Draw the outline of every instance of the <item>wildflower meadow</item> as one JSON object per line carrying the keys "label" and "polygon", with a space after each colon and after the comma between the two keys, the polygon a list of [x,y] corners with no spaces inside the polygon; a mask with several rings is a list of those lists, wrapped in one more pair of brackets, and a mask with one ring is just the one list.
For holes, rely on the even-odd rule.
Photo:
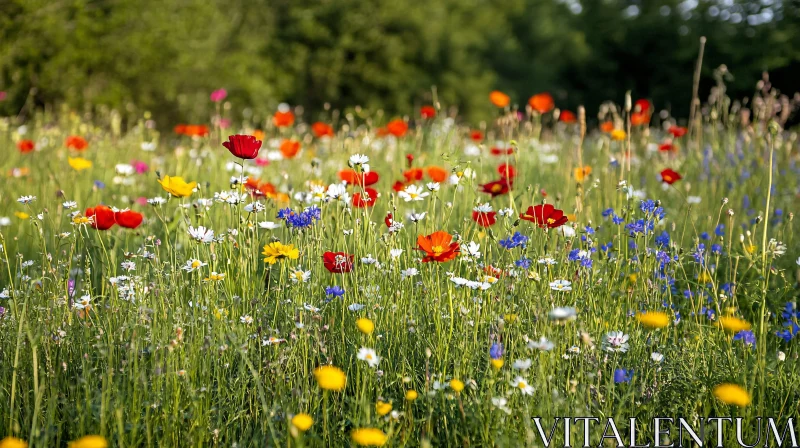
{"label": "wildflower meadow", "polygon": [[[207,118],[173,127],[154,122],[148,113],[97,108],[85,112],[44,109],[22,121],[13,116],[0,120],[3,182],[0,191],[0,447],[267,446],[545,446],[551,438],[555,445],[630,446],[631,419],[638,419],[636,440],[690,443],[677,426],[725,416],[724,426],[706,425],[709,446],[736,446],[774,436],[760,418],[773,417],[781,426],[800,415],[800,365],[798,361],[800,243],[795,238],[800,190],[798,131],[788,128],[775,91],[760,88],[748,102],[718,94],[693,104],[690,117],[674,117],[661,105],[628,96],[594,110],[563,110],[548,92],[517,99],[495,90],[485,101],[497,110],[492,120],[472,124],[435,99],[409,116],[393,116],[358,108],[313,110],[285,103],[267,114],[237,113],[250,105],[234,103],[222,89],[207,93]],[[656,417],[676,418],[667,437],[652,426]],[[618,435],[589,418],[616,419]]]}

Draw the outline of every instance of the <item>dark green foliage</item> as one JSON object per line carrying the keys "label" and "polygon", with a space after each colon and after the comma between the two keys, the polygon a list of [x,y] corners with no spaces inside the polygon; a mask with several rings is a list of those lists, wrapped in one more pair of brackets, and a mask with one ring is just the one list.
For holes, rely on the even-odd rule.
{"label": "dark green foliage", "polygon": [[[591,112],[605,99],[620,101],[626,90],[673,110],[676,115],[687,115],[691,92],[692,74],[701,34],[708,37],[701,95],[706,95],[713,82],[711,74],[722,63],[735,75],[728,88],[732,97],[749,95],[763,70],[792,70],[800,57],[800,17],[796,1],[699,1],[691,10],[680,0],[582,0],[579,14],[569,10],[573,0],[253,0],[7,0],[0,3],[0,90],[8,91],[8,99],[0,104],[0,114],[16,114],[44,105],[65,102],[77,108],[90,103],[152,110],[157,118],[173,121],[207,120],[205,109],[210,91],[225,86],[238,109],[249,106],[265,112],[283,100],[319,111],[326,102],[336,107],[359,105],[393,114],[413,113],[419,105],[432,102],[432,86],[436,86],[437,97],[445,107],[457,105],[463,115],[472,120],[490,117],[493,111],[485,96],[495,87],[509,93],[516,104],[524,105],[530,94],[545,90],[553,92],[558,104],[570,109],[585,103]],[[790,94],[799,87],[796,77],[783,75],[776,86]],[[756,26],[748,24],[748,16],[772,17]],[[733,13],[742,20],[734,24]]]}

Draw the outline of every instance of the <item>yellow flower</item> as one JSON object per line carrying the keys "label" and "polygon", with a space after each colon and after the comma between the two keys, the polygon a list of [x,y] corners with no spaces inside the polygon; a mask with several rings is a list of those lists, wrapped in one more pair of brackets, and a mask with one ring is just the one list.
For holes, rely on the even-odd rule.
{"label": "yellow flower", "polygon": [[620,129],[616,129],[611,132],[611,138],[616,141],[621,141],[625,139],[626,137],[626,132]]}
{"label": "yellow flower", "polygon": [[88,435],[70,443],[68,448],[108,448],[108,443],[103,436],[95,435]]}
{"label": "yellow flower", "polygon": [[390,412],[391,412],[392,408],[392,404],[380,401],[379,400],[376,404],[376,413],[380,416],[384,416]]}
{"label": "yellow flower", "polygon": [[0,440],[0,448],[27,448],[28,444],[23,440],[10,436]]}
{"label": "yellow flower", "polygon": [[454,390],[454,391],[458,393],[462,391],[464,388],[464,384],[461,380],[453,378],[449,383],[450,388]]}
{"label": "yellow flower", "polygon": [[628,279],[630,283],[636,283],[637,279],[638,279],[638,275],[635,273],[628,275]]}
{"label": "yellow flower", "polygon": [[305,413],[300,413],[296,415],[291,419],[292,425],[299,430],[303,432],[307,431],[313,424],[314,422],[313,418],[309,415]]}
{"label": "yellow flower", "polygon": [[388,438],[386,434],[381,430],[377,428],[359,428],[361,429],[356,429],[351,432],[351,439],[356,445],[363,446],[382,446],[387,442]]}
{"label": "yellow flower", "polygon": [[334,366],[327,365],[319,367],[314,371],[314,375],[319,386],[325,390],[342,391],[346,385],[346,375],[342,370]]}
{"label": "yellow flower", "polygon": [[574,169],[574,175],[577,182],[582,182],[584,181],[586,177],[590,175],[592,171],[592,167],[587,165],[588,166],[578,167]]}
{"label": "yellow flower", "polygon": [[294,260],[299,258],[299,250],[295,248],[293,244],[285,245],[277,241],[264,246],[262,254],[265,255],[264,262],[270,264],[274,264],[278,261],[286,258]]}
{"label": "yellow flower", "polygon": [[745,246],[745,248],[748,253],[754,253],[757,248],[757,246],[753,245],[749,245]]}
{"label": "yellow flower", "polygon": [[725,316],[719,318],[719,325],[725,330],[729,332],[734,333],[744,330],[750,330],[752,326],[748,322],[742,319],[732,316]]}
{"label": "yellow flower", "polygon": [[364,334],[369,335],[374,331],[374,323],[370,319],[366,318],[359,318],[356,322],[356,326],[360,332]]}
{"label": "yellow flower", "polygon": [[226,274],[222,273],[212,272],[209,276],[204,279],[205,282],[217,281],[221,281],[225,279]]}
{"label": "yellow flower", "polygon": [[712,280],[712,276],[709,273],[704,271],[704,272],[699,275],[697,280],[701,283],[711,283],[713,279]]}
{"label": "yellow flower", "polygon": [[176,197],[186,197],[190,196],[197,185],[197,182],[191,182],[187,183],[182,177],[176,176],[171,177],[169,176],[164,176],[164,178],[158,180],[164,190]]}
{"label": "yellow flower", "polygon": [[77,171],[81,171],[92,167],[92,162],[84,158],[80,157],[68,157],[68,163],[73,169]]}
{"label": "yellow flower", "polygon": [[738,385],[729,383],[724,383],[717,386],[712,390],[715,397],[724,403],[744,407],[751,403],[751,398],[749,393],[745,389]]}
{"label": "yellow flower", "polygon": [[413,401],[417,399],[418,397],[418,393],[414,390],[413,389],[411,390],[406,391],[405,395],[405,399],[408,401]]}
{"label": "yellow flower", "polygon": [[518,315],[513,313],[508,313],[504,315],[504,321],[507,323],[512,323],[514,322],[518,319]]}
{"label": "yellow flower", "polygon": [[16,213],[15,211],[15,216],[20,219],[25,220],[29,219],[30,215],[24,212],[18,211]]}
{"label": "yellow flower", "polygon": [[502,359],[491,359],[490,363],[494,369],[498,370],[502,368],[504,364],[504,360]]}
{"label": "yellow flower", "polygon": [[648,328],[654,329],[658,329],[663,328],[669,325],[670,321],[670,317],[666,313],[658,311],[650,311],[646,312],[637,314],[637,320],[644,326]]}

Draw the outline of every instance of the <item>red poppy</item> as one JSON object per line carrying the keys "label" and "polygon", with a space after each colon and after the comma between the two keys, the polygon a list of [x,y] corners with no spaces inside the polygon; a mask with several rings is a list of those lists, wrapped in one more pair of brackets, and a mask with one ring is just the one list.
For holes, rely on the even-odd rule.
{"label": "red poppy", "polygon": [[486,212],[478,210],[477,206],[472,213],[472,218],[476,223],[482,227],[488,227],[494,225],[496,222],[496,218],[497,212],[493,211]]}
{"label": "red poppy", "polygon": [[441,167],[435,166],[431,166],[426,168],[427,173],[430,178],[435,182],[442,182],[446,180],[448,176],[448,171]]}
{"label": "red poppy", "polygon": [[430,119],[435,117],[436,115],[436,110],[433,106],[427,105],[423,106],[422,106],[420,110],[420,114],[423,119]]}
{"label": "red poppy", "polygon": [[672,150],[673,148],[673,144],[670,142],[665,142],[659,146],[659,151],[667,152]]}
{"label": "red poppy", "polygon": [[404,182],[400,181],[396,181],[393,185],[392,188],[395,192],[399,192],[405,189],[406,185]]}
{"label": "red poppy", "polygon": [[554,109],[555,106],[553,98],[550,94],[545,92],[546,93],[540,93],[533,96],[529,99],[529,104],[531,108],[541,114],[546,113]]}
{"label": "red poppy", "polygon": [[91,226],[96,229],[101,230],[108,230],[116,223],[115,214],[111,208],[103,205],[99,205],[93,208],[87,208],[85,212],[86,217],[94,217]]}
{"label": "red poppy", "polygon": [[600,126],[600,130],[605,133],[611,133],[614,129],[614,123],[611,121],[605,121],[607,122],[603,122]]}
{"label": "red poppy", "polygon": [[322,257],[325,268],[332,273],[347,273],[352,271],[354,255],[349,254],[342,252],[325,252]]}
{"label": "red poppy", "polygon": [[651,118],[649,114],[645,112],[633,112],[630,118],[632,126],[640,126],[648,124]]}
{"label": "red poppy", "polygon": [[408,124],[401,119],[394,119],[387,124],[386,129],[390,134],[396,137],[403,137],[406,133],[408,129]]}
{"label": "red poppy", "polygon": [[458,242],[452,241],[452,236],[448,233],[444,231],[437,231],[430,235],[419,235],[417,241],[418,245],[417,249],[425,252],[426,254],[422,261],[427,262],[435,261],[436,262],[445,262],[454,259],[460,250],[460,246]]}
{"label": "red poppy", "polygon": [[651,110],[652,106],[648,99],[640,99],[635,102],[634,109],[648,115]]}
{"label": "red poppy", "polygon": [[512,179],[516,177],[516,170],[514,166],[506,163],[503,163],[498,166],[497,170],[501,177],[505,179]]}
{"label": "red poppy", "polygon": [[279,149],[283,156],[288,159],[294,158],[300,150],[301,146],[299,141],[290,139],[287,139],[282,142]]}
{"label": "red poppy", "polygon": [[131,229],[135,229],[142,223],[143,219],[143,214],[130,210],[124,210],[126,211],[116,212],[114,216],[116,223],[122,227]]}
{"label": "red poppy", "polygon": [[242,159],[252,159],[256,158],[262,145],[262,141],[258,140],[252,135],[244,135],[238,134],[229,136],[228,141],[223,142],[222,145],[229,150],[230,153],[236,157]]}
{"label": "red poppy", "polygon": [[564,214],[562,210],[556,209],[550,204],[546,204],[542,205],[530,206],[525,213],[520,214],[521,219],[535,223],[541,228],[556,228],[568,222],[568,218]]}
{"label": "red poppy", "polygon": [[78,136],[68,136],[65,141],[66,148],[72,149],[77,151],[81,151],[85,150],[88,146],[88,142],[82,137]]}
{"label": "red poppy", "polygon": [[186,129],[187,125],[185,124],[179,124],[174,127],[174,132],[179,135],[183,135],[186,133]]}
{"label": "red poppy", "polygon": [[513,153],[514,149],[513,147],[503,148],[497,147],[493,147],[490,149],[490,153],[497,156],[502,155],[509,155]]}
{"label": "red poppy", "polygon": [[363,174],[351,169],[340,170],[338,174],[340,179],[351,185],[369,186],[379,182],[379,174],[374,171],[370,171]]}
{"label": "red poppy", "polygon": [[21,153],[27,153],[33,151],[35,148],[35,144],[33,141],[29,140],[21,140],[17,143],[17,147]]}
{"label": "red poppy", "polygon": [[285,112],[277,111],[273,117],[273,124],[277,127],[288,127],[293,125],[295,120],[295,116],[293,112],[289,111]]}
{"label": "red poppy", "polygon": [[386,217],[384,218],[384,222],[387,227],[391,227],[394,221],[393,218],[393,214],[391,213],[387,213]]}
{"label": "red poppy", "polygon": [[494,197],[508,193],[510,189],[510,185],[507,178],[487,183],[480,186],[481,192],[488,193],[494,198]]}
{"label": "red poppy", "polygon": [[405,171],[404,171],[403,175],[407,182],[412,182],[422,180],[424,174],[422,168],[411,168]]}
{"label": "red poppy", "polygon": [[477,143],[481,142],[484,138],[484,134],[480,131],[478,130],[474,130],[470,132],[470,139]]}
{"label": "red poppy", "polygon": [[560,113],[559,117],[559,121],[569,124],[575,123],[577,120],[576,114],[568,110],[565,110]]}
{"label": "red poppy", "polygon": [[331,125],[321,122],[315,122],[311,127],[312,131],[317,138],[330,137],[334,137],[335,135],[334,129]]}
{"label": "red poppy", "polygon": [[674,184],[674,183],[683,178],[680,174],[671,169],[667,168],[660,172],[662,181],[670,185]]}
{"label": "red poppy", "polygon": [[406,155],[407,165],[410,167],[412,164],[414,160],[414,156],[412,154],[408,154]]}
{"label": "red poppy", "polygon": [[353,194],[352,201],[352,205],[358,208],[373,207],[376,202],[378,197],[378,193],[375,189],[371,188],[365,188],[364,193],[358,192]]}
{"label": "red poppy", "polygon": [[668,132],[673,135],[674,138],[679,138],[683,136],[687,133],[687,129],[686,127],[676,126],[671,126],[668,128]]}

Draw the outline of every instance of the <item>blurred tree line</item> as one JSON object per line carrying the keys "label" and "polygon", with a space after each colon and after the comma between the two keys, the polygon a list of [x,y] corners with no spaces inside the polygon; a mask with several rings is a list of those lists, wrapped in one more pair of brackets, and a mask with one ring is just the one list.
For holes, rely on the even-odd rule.
{"label": "blurred tree line", "polygon": [[550,90],[561,107],[572,109],[583,103],[593,112],[603,100],[621,101],[627,89],[682,117],[688,114],[699,36],[707,36],[701,98],[709,93],[714,69],[724,63],[733,75],[727,87],[732,96],[750,96],[765,69],[773,73],[773,84],[789,95],[800,88],[800,3],[796,0],[242,0],[4,0],[0,2],[0,87],[8,96],[0,105],[0,115],[26,113],[34,108],[63,102],[79,108],[89,104],[106,104],[131,110],[151,110],[157,118],[170,123],[206,119],[210,90],[225,87],[238,111],[247,106],[267,111],[284,101],[319,112],[326,102],[337,108],[358,105],[391,113],[412,113],[417,106],[431,102],[433,85],[443,106],[456,106],[470,121],[492,116],[487,94],[495,88],[506,92],[520,105],[532,94]]}

